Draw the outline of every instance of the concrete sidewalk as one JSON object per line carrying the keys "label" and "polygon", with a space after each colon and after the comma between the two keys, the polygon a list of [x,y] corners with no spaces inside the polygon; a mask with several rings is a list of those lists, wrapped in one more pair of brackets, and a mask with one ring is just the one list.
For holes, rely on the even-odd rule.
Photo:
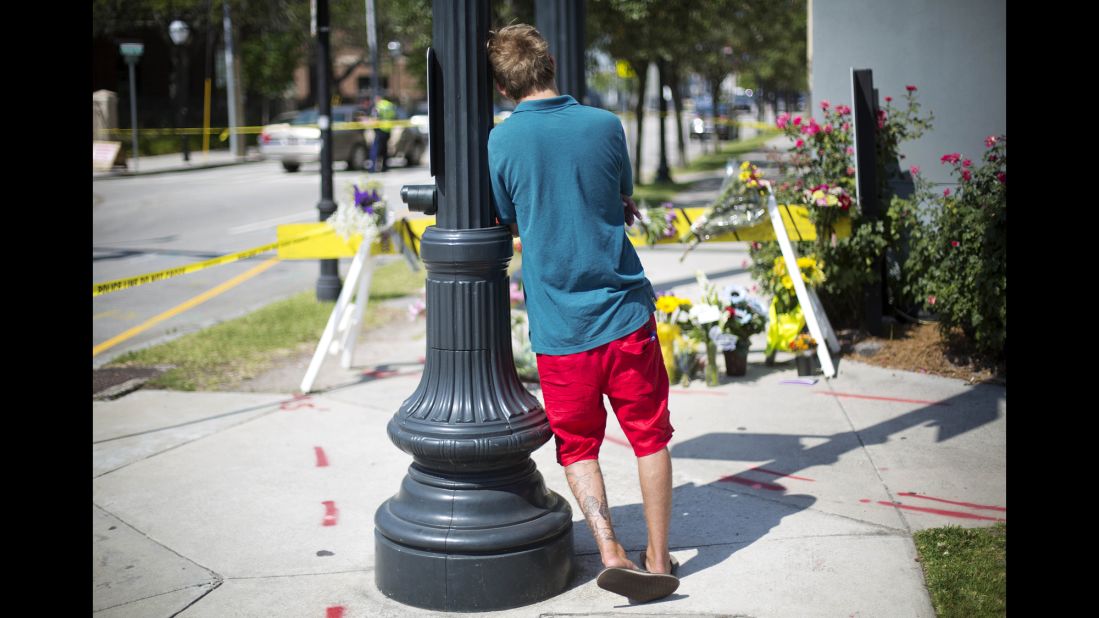
{"label": "concrete sidewalk", "polygon": [[127,159],[127,168],[108,171],[93,170],[93,180],[112,178],[119,178],[222,167],[247,163],[259,162],[265,160],[255,147],[250,147],[243,157],[234,156],[229,150],[212,150],[204,154],[200,151],[190,153],[189,161],[184,161],[181,153],[158,155],[140,156],[135,164],[134,159]]}
{"label": "concrete sidewalk", "polygon": [[[552,440],[532,455],[550,487],[572,503],[578,574],[567,592],[535,605],[491,614],[505,616],[584,614],[807,616],[934,616],[911,536],[913,530],[950,524],[981,526],[1006,518],[1006,388],[884,369],[843,360],[838,378],[809,385],[787,383],[797,374],[790,362],[767,368],[753,361],[745,378],[724,378],[720,387],[672,387],[674,500],[671,547],[682,565],[680,590],[667,600],[637,606],[594,585],[600,564],[592,537],[554,459]],[[93,597],[96,616],[322,616],[328,608],[343,607],[343,616],[435,615],[385,599],[374,586],[373,512],[396,492],[411,458],[389,442],[384,426],[421,379],[423,341],[372,340],[372,354],[386,349],[387,362],[360,368],[356,381],[304,398],[282,393],[191,393],[142,390],[114,401],[93,403]],[[634,458],[616,422],[611,420],[601,459],[618,534],[632,556],[644,547],[645,532]]]}

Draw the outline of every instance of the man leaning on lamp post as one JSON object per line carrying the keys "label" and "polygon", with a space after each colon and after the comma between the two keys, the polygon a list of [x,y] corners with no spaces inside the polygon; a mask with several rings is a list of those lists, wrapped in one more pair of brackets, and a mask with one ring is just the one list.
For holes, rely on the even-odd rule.
{"label": "man leaning on lamp post", "polygon": [[[555,65],[546,41],[534,27],[516,23],[489,34],[487,49],[497,91],[517,104],[509,118],[489,132],[488,157],[493,200],[499,220],[521,238],[524,252],[523,276],[532,347],[536,355],[547,419],[555,437],[557,459],[594,536],[604,568],[596,580],[600,587],[642,602],[666,597],[678,589],[677,562],[667,549],[672,498],[671,461],[667,446],[673,432],[668,409],[668,380],[657,336],[653,288],[624,229],[641,216],[632,198],[632,173],[623,129],[617,117],[608,111],[585,106],[556,90]],[[647,547],[631,560],[615,535],[598,458],[606,423],[603,395],[607,396],[637,458],[648,535]]]}

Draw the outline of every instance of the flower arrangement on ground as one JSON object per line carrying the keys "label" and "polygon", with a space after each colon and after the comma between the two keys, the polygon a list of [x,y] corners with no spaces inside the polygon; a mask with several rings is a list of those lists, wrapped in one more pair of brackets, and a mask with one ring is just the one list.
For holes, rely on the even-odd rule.
{"label": "flower arrangement on ground", "polygon": [[[798,301],[793,280],[786,266],[785,259],[781,256],[774,259],[761,282],[762,286],[772,297],[768,313],[767,341],[766,354],[769,364],[778,350],[789,350],[789,345],[805,326],[804,312]],[[811,255],[798,258],[797,263],[803,281],[807,286],[816,287],[825,282],[824,265],[816,256]]]}
{"label": "flower arrangement on ground", "polygon": [[732,376],[745,375],[747,367],[747,357],[750,347],[750,337],[764,331],[767,325],[766,309],[758,298],[749,296],[747,288],[737,285],[729,285],[721,292],[719,299],[722,305],[723,315],[717,326],[711,329],[711,338],[715,343],[719,352],[724,352],[726,365],[726,374]]}
{"label": "flower arrangement on ground", "polygon": [[349,240],[354,236],[361,234],[363,243],[372,243],[375,238],[386,236],[390,225],[388,209],[381,182],[363,177],[356,182],[347,184],[342,196],[337,205],[337,210],[326,221],[343,240]]}
{"label": "flower arrangement on ground", "polygon": [[[656,300],[656,309],[657,333],[666,370],[670,381],[674,383],[680,379],[680,364],[676,356],[677,347],[682,345],[682,326],[688,322],[688,313],[692,304],[689,299],[676,296],[670,293],[666,293],[659,296]],[[688,367],[687,375],[690,375],[692,368]]]}

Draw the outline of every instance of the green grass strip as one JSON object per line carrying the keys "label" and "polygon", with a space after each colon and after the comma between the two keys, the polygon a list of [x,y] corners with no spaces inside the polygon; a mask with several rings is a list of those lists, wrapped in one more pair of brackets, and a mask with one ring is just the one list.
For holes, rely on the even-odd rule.
{"label": "green grass strip", "polygon": [[[220,323],[206,329],[185,335],[169,342],[121,355],[106,367],[172,365],[172,369],[148,382],[149,387],[184,391],[213,390],[253,377],[272,367],[280,359],[316,345],[336,303],[316,301],[315,291],[307,291],[269,305],[247,315]],[[405,260],[399,259],[375,267],[371,283],[370,300],[364,313],[363,328],[368,329],[385,323],[404,312],[396,308],[380,306],[380,301],[411,295],[423,287],[426,274],[423,268],[413,273]]]}
{"label": "green grass strip", "polygon": [[954,526],[923,530],[915,533],[914,538],[933,605],[938,618],[963,618],[1001,617],[1006,615],[1006,523],[998,523],[991,527],[965,528]]}

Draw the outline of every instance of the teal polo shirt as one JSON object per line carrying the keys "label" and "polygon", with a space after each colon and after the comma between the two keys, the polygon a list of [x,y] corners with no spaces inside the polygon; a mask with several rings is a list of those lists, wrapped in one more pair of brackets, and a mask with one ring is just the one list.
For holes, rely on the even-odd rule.
{"label": "teal polo shirt", "polygon": [[623,128],[617,116],[607,111],[580,104],[569,95],[519,103],[509,118],[489,132],[488,155],[493,201],[501,223],[517,224],[523,246],[522,273],[533,352],[558,356],[587,351],[634,332],[648,321],[655,309],[654,294],[634,247],[626,237],[622,194],[632,195],[632,172]]}

